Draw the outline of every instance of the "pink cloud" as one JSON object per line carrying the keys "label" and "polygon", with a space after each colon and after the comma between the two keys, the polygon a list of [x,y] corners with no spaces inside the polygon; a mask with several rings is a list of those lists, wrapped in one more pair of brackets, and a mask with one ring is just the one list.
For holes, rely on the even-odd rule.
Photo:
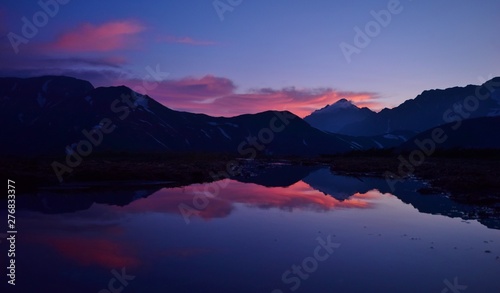
{"label": "pink cloud", "polygon": [[382,108],[377,94],[368,92],[354,92],[338,91],[330,88],[312,89],[285,88],[276,90],[267,88],[257,89],[242,93],[238,93],[235,85],[230,79],[208,75],[201,78],[187,78],[176,80],[168,80],[158,82],[147,90],[142,85],[142,80],[119,80],[114,84],[119,85],[124,84],[141,93],[146,94],[168,107],[173,109],[217,116],[234,116],[243,114],[263,112],[269,110],[288,110],[301,117],[305,117],[315,110],[322,108],[343,98],[350,100],[355,104],[361,107],[368,107],[374,109]]}
{"label": "pink cloud", "polygon": [[220,97],[232,94],[235,91],[236,87],[232,81],[226,78],[218,77],[211,75],[206,75],[205,77],[199,78],[188,77],[183,79],[159,81],[155,83],[148,81],[148,83],[153,83],[153,85],[148,87],[150,90],[145,89],[143,80],[135,79],[119,79],[114,82],[115,85],[125,85],[130,87],[134,90],[142,93],[147,94],[161,102],[169,100],[180,102],[183,101],[188,101],[194,103],[201,102],[205,99],[209,98]]}
{"label": "pink cloud", "polygon": [[132,37],[144,31],[145,27],[138,23],[133,21],[116,21],[114,22],[110,22],[99,25],[95,25],[88,23],[83,24],[71,31],[63,34],[57,38],[54,42],[48,45],[48,49],[54,50],[74,52],[106,52],[126,48],[132,45],[134,40]]}
{"label": "pink cloud", "polygon": [[117,56],[107,56],[109,57],[95,58],[85,58],[79,57],[57,58],[51,58],[41,59],[38,61],[42,64],[45,63],[55,65],[62,68],[68,68],[77,67],[82,65],[96,68],[119,68],[123,65],[127,64],[127,60],[125,57]]}
{"label": "pink cloud", "polygon": [[169,36],[161,37],[157,40],[169,43],[173,43],[189,45],[200,46],[206,46],[215,45],[218,43],[211,41],[206,41],[196,40],[190,37],[178,37],[170,35]]}

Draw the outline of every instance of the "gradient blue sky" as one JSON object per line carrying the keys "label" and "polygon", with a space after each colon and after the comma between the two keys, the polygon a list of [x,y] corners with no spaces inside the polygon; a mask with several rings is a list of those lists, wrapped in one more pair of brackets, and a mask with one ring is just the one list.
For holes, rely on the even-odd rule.
{"label": "gradient blue sky", "polygon": [[36,1],[3,0],[0,6],[0,28],[1,38],[0,75],[5,76],[29,76],[45,74],[64,74],[90,80],[96,86],[125,84],[136,88],[148,73],[146,67],[158,67],[170,74],[155,87],[145,93],[174,109],[228,116],[244,113],[255,113],[266,109],[289,110],[302,116],[344,97],[377,110],[386,107],[394,107],[428,89],[480,83],[479,77],[500,76],[500,39],[497,32],[500,27],[500,0],[475,1],[467,0],[414,1],[400,0],[402,12],[393,16],[390,24],[381,31],[361,53],[352,55],[352,62],[347,62],[339,46],[343,42],[353,44],[356,26],[362,28],[374,18],[369,12],[387,9],[388,0],[363,1],[245,0],[220,20],[211,0],[141,1],[71,1],[60,8],[28,43],[19,45],[19,53],[15,53],[7,36],[11,32],[22,36],[22,17],[32,18],[41,8]]}

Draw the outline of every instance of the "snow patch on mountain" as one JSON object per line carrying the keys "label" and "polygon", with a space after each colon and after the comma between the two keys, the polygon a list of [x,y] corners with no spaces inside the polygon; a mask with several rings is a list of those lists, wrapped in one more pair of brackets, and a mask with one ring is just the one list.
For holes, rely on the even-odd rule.
{"label": "snow patch on mountain", "polygon": [[149,107],[147,98],[143,95],[135,93],[135,97],[134,106],[136,107],[140,106],[145,110],[151,113],[153,113],[150,109]]}
{"label": "snow patch on mountain", "polygon": [[399,137],[393,134],[385,134],[383,137],[387,139],[398,140],[399,140]]}
{"label": "snow patch on mountain", "polygon": [[312,126],[320,130],[332,133],[349,134],[344,132],[345,127],[352,124],[360,122],[375,114],[375,113],[366,108],[360,108],[353,104],[352,102],[345,99],[341,99],[335,103],[315,111],[303,119]]}
{"label": "snow patch on mountain", "polygon": [[350,141],[351,147],[351,148],[356,149],[364,149],[362,148],[364,147],[359,144],[353,141],[351,143]]}
{"label": "snow patch on mountain", "polygon": [[381,149],[385,148],[384,147],[381,143],[374,139],[371,140]]}
{"label": "snow patch on mountain", "polygon": [[313,113],[317,114],[324,113],[330,113],[338,111],[345,109],[357,109],[358,107],[354,105],[351,101],[349,101],[346,99],[342,99],[331,105],[328,105],[323,108],[319,110],[314,111]]}
{"label": "snow patch on mountain", "polygon": [[88,103],[91,105],[93,105],[93,100],[91,96],[87,96],[84,98],[87,102]]}
{"label": "snow patch on mountain", "polygon": [[40,93],[38,93],[37,100],[38,105],[42,108],[44,107],[47,101],[45,97]]}
{"label": "snow patch on mountain", "polygon": [[232,140],[230,136],[220,127],[218,127],[219,131],[227,138],[230,140]]}
{"label": "snow patch on mountain", "polygon": [[163,143],[155,137],[149,133],[147,132],[145,133],[148,135],[161,145],[168,149],[168,147]]}
{"label": "snow patch on mountain", "polygon": [[48,89],[48,85],[52,82],[52,79],[51,79],[47,81],[43,84],[42,89],[42,91],[45,93],[47,93]]}
{"label": "snow patch on mountain", "polygon": [[212,139],[212,138],[204,129],[200,129],[201,131],[207,138]]}
{"label": "snow patch on mountain", "polygon": [[150,125],[151,126],[153,126],[153,124],[148,121],[141,119],[139,119],[139,121]]}
{"label": "snow patch on mountain", "polygon": [[65,152],[67,155],[71,155],[75,153],[75,149],[77,148],[77,143],[74,143],[70,145],[65,148]]}

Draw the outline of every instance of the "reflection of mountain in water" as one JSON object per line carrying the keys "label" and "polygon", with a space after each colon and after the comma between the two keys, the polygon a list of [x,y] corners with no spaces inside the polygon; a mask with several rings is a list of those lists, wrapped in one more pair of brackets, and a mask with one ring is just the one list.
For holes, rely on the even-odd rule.
{"label": "reflection of mountain in water", "polygon": [[19,209],[33,210],[48,214],[70,213],[89,209],[94,203],[121,206],[125,206],[138,199],[147,197],[161,189],[163,187],[152,184],[143,186],[126,184],[127,185],[102,187],[101,185],[91,187],[87,185],[80,185],[61,189],[57,188],[41,190],[34,194],[29,194],[17,197],[17,203]]}
{"label": "reflection of mountain in water", "polygon": [[302,180],[314,189],[331,196],[339,200],[346,200],[354,194],[357,193],[365,193],[371,190],[376,189],[383,193],[389,193],[389,189],[386,183],[378,178],[372,177],[341,176],[332,174],[327,168],[324,168],[310,173],[304,178]]}
{"label": "reflection of mountain in water", "polygon": [[500,229],[500,219],[494,217],[484,218],[477,214],[477,207],[461,204],[454,201],[443,195],[423,195],[416,191],[425,186],[425,182],[413,180],[408,180],[400,184],[396,185],[396,189],[393,193],[384,179],[373,177],[358,177],[335,175],[331,173],[328,169],[322,169],[311,173],[302,180],[313,188],[324,193],[332,196],[340,200],[345,200],[355,193],[365,193],[370,190],[376,189],[383,193],[392,193],[403,202],[411,205],[416,208],[419,212],[437,215],[442,215],[450,217],[457,217],[468,220],[476,219],[484,225],[490,228]]}
{"label": "reflection of mountain in water", "polygon": [[[331,173],[329,169],[313,167],[282,165],[269,165],[251,170],[239,177],[232,179],[245,183],[251,183],[267,187],[288,187],[302,180],[313,189],[342,202],[347,200],[355,194],[368,192],[375,189],[383,193],[392,193],[404,203],[412,205],[420,212],[451,217],[458,217],[469,220],[476,219],[488,228],[500,229],[500,219],[494,217],[482,218],[478,215],[476,207],[464,205],[453,201],[442,195],[422,195],[416,191],[426,185],[423,181],[409,180],[397,185],[395,192],[391,192],[388,185],[384,179],[373,177],[357,177],[336,175]],[[145,198],[162,189],[165,185],[152,184],[132,185],[128,184],[124,186],[115,186],[111,188],[108,186],[104,189],[96,187],[73,190],[42,190],[34,194],[17,197],[18,208],[38,211],[49,214],[66,213],[89,209],[95,203],[122,206],[127,205],[138,199]],[[273,203],[270,199],[266,206],[272,207]],[[170,210],[175,211],[176,207]]]}
{"label": "reflection of mountain in water", "polygon": [[241,176],[236,176],[232,178],[240,182],[247,183],[252,183],[267,187],[287,187],[293,185],[307,176],[312,172],[317,170],[321,167],[315,166],[305,166],[274,163],[270,164],[248,164],[243,170]]}

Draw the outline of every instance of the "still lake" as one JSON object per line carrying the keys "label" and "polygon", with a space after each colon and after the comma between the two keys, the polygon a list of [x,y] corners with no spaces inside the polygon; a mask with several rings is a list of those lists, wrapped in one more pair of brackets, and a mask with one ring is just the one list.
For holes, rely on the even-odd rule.
{"label": "still lake", "polygon": [[[77,191],[45,189],[30,195],[19,195],[17,201],[16,292],[169,292],[263,292],[268,293],[291,292],[500,292],[500,229],[498,221],[469,219],[475,213],[471,208],[454,202],[445,195],[421,195],[416,191],[426,183],[412,179],[399,184],[394,192],[390,192],[386,181],[381,178],[333,175],[328,168],[278,166],[235,179],[226,179],[218,182],[170,188],[133,184],[104,188],[81,188]],[[1,251],[7,251],[7,245],[2,238]]]}

